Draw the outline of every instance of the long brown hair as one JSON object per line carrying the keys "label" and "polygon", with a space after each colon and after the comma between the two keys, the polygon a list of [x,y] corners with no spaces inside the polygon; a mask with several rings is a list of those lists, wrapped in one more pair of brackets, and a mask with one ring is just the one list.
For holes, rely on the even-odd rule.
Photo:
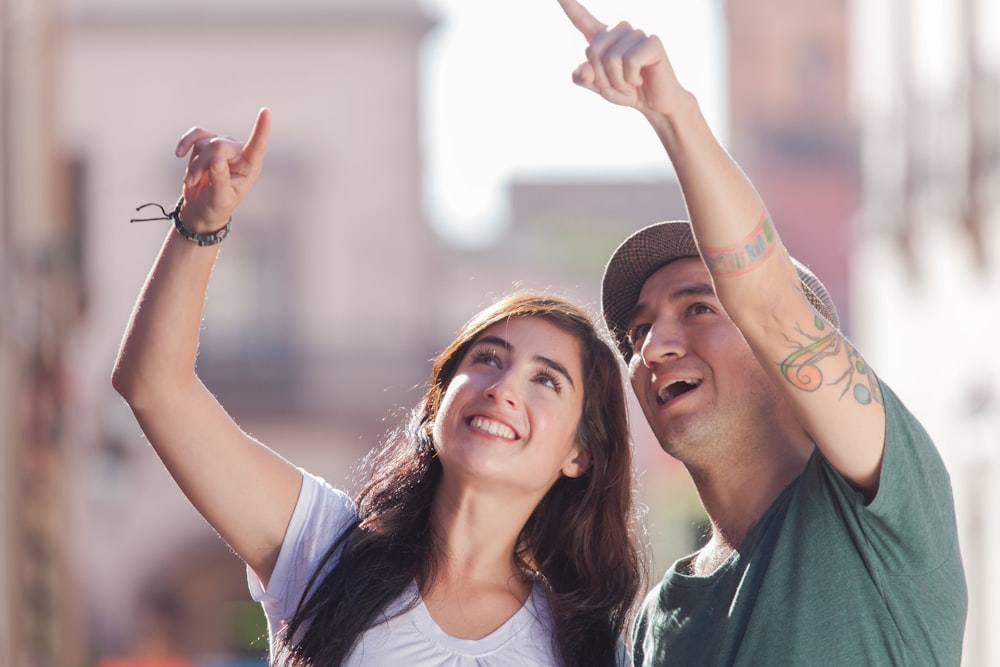
{"label": "long brown hair", "polygon": [[537,506],[520,533],[513,557],[527,580],[539,581],[547,592],[554,623],[554,647],[565,665],[616,665],[617,644],[629,625],[636,600],[645,582],[646,564],[634,502],[632,454],[621,368],[616,353],[585,311],[560,297],[522,292],[504,297],[471,318],[434,361],[426,394],[405,423],[391,433],[384,444],[365,460],[370,476],[357,497],[357,521],[331,546],[312,579],[284,635],[284,665],[340,665],[364,631],[385,620],[383,612],[414,581],[432,581],[437,560],[430,523],[431,503],[442,473],[431,433],[443,396],[463,357],[486,328],[510,318],[540,317],[574,336],[581,342],[585,400],[576,436],[590,456],[591,467],[578,478],[559,477]]}

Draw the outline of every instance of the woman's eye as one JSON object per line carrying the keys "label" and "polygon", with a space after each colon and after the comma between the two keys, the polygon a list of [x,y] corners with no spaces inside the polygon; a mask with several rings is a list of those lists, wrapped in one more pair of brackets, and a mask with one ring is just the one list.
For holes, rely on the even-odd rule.
{"label": "woman's eye", "polygon": [[561,384],[557,376],[548,372],[540,372],[536,379],[537,382],[554,390],[557,392],[561,392]]}
{"label": "woman's eye", "polygon": [[484,348],[475,351],[472,355],[471,361],[475,364],[484,364],[499,367],[499,362],[495,350],[488,348]]}

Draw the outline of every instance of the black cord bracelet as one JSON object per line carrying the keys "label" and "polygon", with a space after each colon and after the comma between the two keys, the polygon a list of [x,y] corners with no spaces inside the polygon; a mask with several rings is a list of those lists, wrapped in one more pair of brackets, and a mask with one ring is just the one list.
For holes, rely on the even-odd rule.
{"label": "black cord bracelet", "polygon": [[185,227],[180,217],[180,211],[184,202],[183,194],[178,200],[173,210],[168,213],[160,204],[152,202],[140,206],[135,210],[139,211],[149,206],[157,206],[164,215],[148,218],[134,218],[130,220],[131,223],[144,221],[165,220],[173,220],[176,231],[183,237],[201,247],[216,245],[222,242],[228,235],[231,229],[232,216],[231,216],[224,227],[214,232],[207,234],[196,233]]}

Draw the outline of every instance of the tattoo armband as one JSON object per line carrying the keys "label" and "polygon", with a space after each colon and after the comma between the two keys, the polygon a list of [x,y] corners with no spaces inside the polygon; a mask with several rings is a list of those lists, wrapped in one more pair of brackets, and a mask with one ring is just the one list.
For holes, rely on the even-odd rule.
{"label": "tattoo armband", "polygon": [[813,319],[818,334],[812,335],[798,328],[805,342],[789,340],[797,349],[780,363],[781,375],[793,386],[804,391],[815,391],[824,384],[822,371],[817,364],[823,359],[844,356],[847,366],[840,376],[828,383],[832,385],[844,384],[841,399],[850,392],[859,404],[866,405],[873,403],[883,405],[883,399],[877,378],[856,349],[837,330],[827,331],[828,324],[818,315]]}
{"label": "tattoo armband", "polygon": [[725,248],[703,248],[702,253],[705,261],[712,274],[718,276],[726,276],[737,275],[752,270],[761,262],[771,255],[777,246],[777,236],[771,219],[765,215],[757,226],[741,243]]}

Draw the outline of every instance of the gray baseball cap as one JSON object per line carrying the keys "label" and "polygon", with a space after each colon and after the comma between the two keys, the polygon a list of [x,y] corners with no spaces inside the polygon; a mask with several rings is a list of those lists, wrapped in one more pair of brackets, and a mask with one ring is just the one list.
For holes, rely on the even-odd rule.
{"label": "gray baseball cap", "polygon": [[[628,324],[645,281],[659,269],[675,260],[687,257],[698,257],[699,253],[688,221],[664,221],[647,226],[630,235],[613,253],[604,271],[601,294],[603,317],[625,361],[630,361],[633,353],[628,337]],[[839,327],[839,319],[834,302],[825,286],[807,267],[793,258],[793,262],[799,275],[802,292],[819,313],[834,325]]]}

